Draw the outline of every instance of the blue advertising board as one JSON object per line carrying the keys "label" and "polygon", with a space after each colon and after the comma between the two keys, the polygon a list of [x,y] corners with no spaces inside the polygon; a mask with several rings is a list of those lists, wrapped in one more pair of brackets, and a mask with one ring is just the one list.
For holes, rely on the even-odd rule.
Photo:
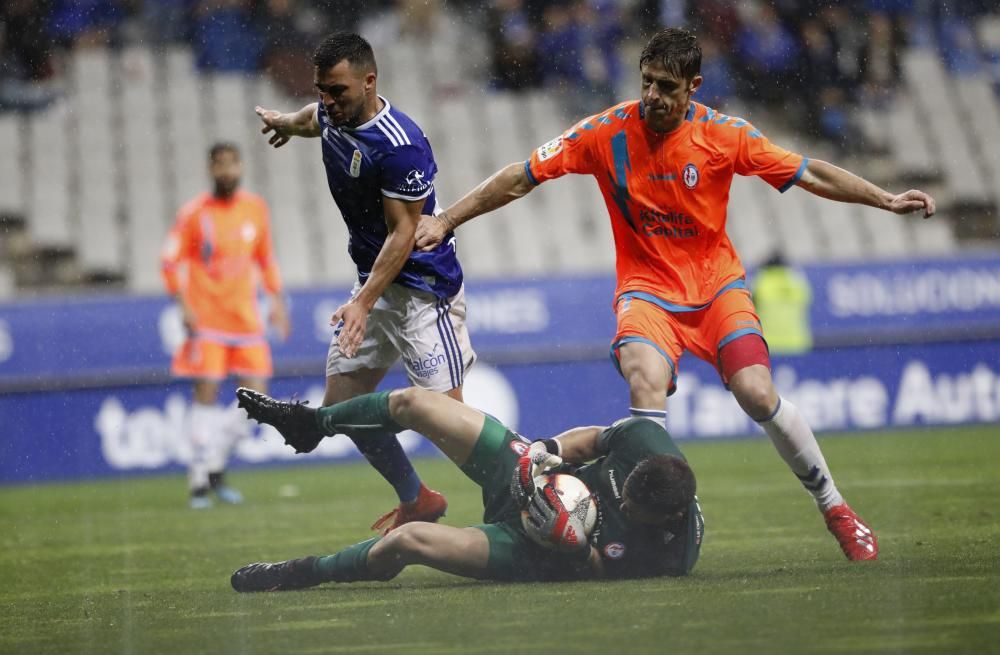
{"label": "blue advertising board", "polygon": [[[953,260],[935,260],[803,267],[814,291],[811,319],[816,347],[926,341],[1000,338],[1000,252]],[[184,337],[178,310],[163,297],[139,298],[122,296],[91,299],[52,299],[0,304],[0,391],[36,388],[59,388],[165,380],[170,355]],[[594,277],[471,283],[467,290],[469,327],[475,349],[487,360],[499,362],[562,361],[603,356],[614,333],[613,299],[614,279]],[[330,314],[349,297],[347,289],[293,291],[290,295],[293,335],[286,343],[272,341],[278,373],[321,373],[326,349],[331,337]]]}
{"label": "blue advertising board", "polygon": [[[798,406],[817,433],[1000,422],[1000,342],[988,341],[821,350],[807,355],[774,359],[774,377],[781,393]],[[0,442],[0,484],[151,472],[180,471],[187,455],[183,427],[189,404],[186,388],[170,384],[0,394],[3,438]],[[606,359],[542,363],[477,364],[467,379],[466,400],[530,437],[548,436],[576,425],[607,424],[627,413],[627,387]],[[679,367],[678,391],[668,401],[668,428],[677,439],[712,439],[759,435],[759,428],[743,414],[709,365],[686,356]],[[314,455],[296,456],[273,431],[254,428],[236,447],[235,467],[290,462],[339,461],[358,457],[353,445],[343,435],[326,440]],[[274,395],[319,400],[322,396],[321,376],[278,378],[273,383]],[[419,436],[408,432],[401,437],[407,450],[418,455],[437,452]],[[404,376],[394,371],[383,386],[405,385]]]}
{"label": "blue advertising board", "polygon": [[[811,314],[817,348],[807,355],[774,359],[774,377],[780,391],[799,406],[817,432],[1000,422],[1000,252],[949,260],[803,267],[815,291]],[[165,297],[116,297],[80,299],[46,299],[0,304],[0,482],[65,479],[147,471],[182,470],[186,457],[183,423],[188,410],[188,388],[168,379],[169,355],[184,338],[178,311]],[[627,389],[606,358],[614,327],[612,307],[614,279],[601,277],[469,283],[468,324],[480,361],[466,381],[466,399],[533,437],[556,433],[572,425],[609,423],[626,413]],[[329,316],[348,297],[347,289],[291,291],[293,338],[274,345],[276,376],[272,388],[276,395],[321,399],[323,366],[331,332]],[[760,434],[706,364],[686,356],[679,367],[678,392],[669,400],[668,427],[680,440]],[[236,447],[237,466],[289,461],[334,460],[357,457],[353,446],[343,437],[327,440],[313,457],[295,457],[272,431],[256,429]],[[408,434],[403,441],[416,455],[434,451],[419,436]],[[385,385],[400,386],[407,382],[399,371],[392,371]]]}

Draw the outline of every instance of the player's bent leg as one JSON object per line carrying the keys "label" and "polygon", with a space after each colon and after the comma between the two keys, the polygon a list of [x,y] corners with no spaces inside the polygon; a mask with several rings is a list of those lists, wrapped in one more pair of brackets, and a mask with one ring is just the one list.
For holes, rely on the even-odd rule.
{"label": "player's bent leg", "polygon": [[370,539],[344,549],[333,555],[322,557],[313,556],[273,563],[255,563],[242,567],[231,575],[231,586],[239,592],[285,591],[308,588],[327,582],[384,581],[393,579],[408,565],[418,564],[456,575],[479,578],[487,576],[490,547],[485,533],[475,528],[458,528],[430,523],[417,522],[406,524],[385,537]]}
{"label": "player's bent leg", "polygon": [[451,574],[468,577],[481,578],[487,574],[489,559],[489,542],[484,532],[475,528],[460,528],[432,523],[414,522],[402,526],[378,542],[369,552],[367,562],[369,571],[384,581],[393,578],[408,565],[423,565]]}
{"label": "player's bent leg", "polygon": [[485,420],[485,414],[446,395],[414,387],[392,391],[389,400],[390,415],[401,425],[421,433],[429,439],[458,466],[465,464],[476,445]]}
{"label": "player's bent leg", "polygon": [[834,535],[846,557],[851,560],[868,560],[877,558],[878,550],[877,538],[871,529],[844,501],[837,487],[813,432],[795,405],[777,395],[767,366],[753,364],[728,375],[729,385],[741,407],[762,426],[779,454],[814,499],[823,515],[829,531]]}
{"label": "player's bent leg", "polygon": [[769,369],[765,365],[754,364],[740,369],[729,377],[729,387],[738,403],[745,413],[757,422],[766,421],[773,413],[778,403],[778,395],[773,383]]}
{"label": "player's bent leg", "polygon": [[[396,431],[385,430],[380,434],[368,433],[363,440],[352,434],[348,435],[368,461],[394,489],[401,503],[418,503],[421,499],[421,494],[427,495],[425,488],[396,436]],[[387,369],[383,368],[363,369],[328,375],[324,405],[327,406],[374,391],[378,384],[383,378]],[[395,509],[384,516],[396,515]],[[384,519],[379,519],[375,525],[380,525]]]}
{"label": "player's bent leg", "polygon": [[665,404],[673,373],[673,366],[659,349],[651,344],[640,341],[623,342],[616,350],[618,363],[621,374],[629,386],[630,394],[630,411],[631,415],[650,419],[665,427]]}

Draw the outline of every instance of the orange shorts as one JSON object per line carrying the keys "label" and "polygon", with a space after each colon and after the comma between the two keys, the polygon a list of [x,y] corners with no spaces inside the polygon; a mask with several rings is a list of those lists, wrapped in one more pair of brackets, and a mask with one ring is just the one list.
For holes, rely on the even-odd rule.
{"label": "orange shorts", "polygon": [[612,359],[621,372],[618,361],[620,345],[632,342],[646,343],[657,349],[671,367],[668,395],[675,392],[678,360],[685,349],[715,367],[724,383],[728,384],[728,375],[724,372],[720,353],[722,347],[743,336],[754,334],[763,338],[760,321],[749,293],[740,282],[730,285],[707,306],[693,310],[672,305],[650,294],[639,292],[626,292],[619,297],[616,304],[617,332],[611,347]]}
{"label": "orange shorts", "polygon": [[241,378],[269,379],[273,372],[270,348],[263,336],[250,335],[240,338],[195,336],[187,339],[174,355],[171,368],[172,374],[177,377],[210,380],[222,380],[230,375]]}

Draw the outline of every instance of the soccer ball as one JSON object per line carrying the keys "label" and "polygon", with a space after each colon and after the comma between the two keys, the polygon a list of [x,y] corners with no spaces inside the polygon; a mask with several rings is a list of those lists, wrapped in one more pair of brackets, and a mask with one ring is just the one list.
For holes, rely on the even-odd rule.
{"label": "soccer ball", "polygon": [[[581,543],[587,541],[592,533],[596,523],[598,512],[596,501],[587,486],[578,478],[568,474],[548,473],[534,478],[536,488],[540,489],[546,485],[553,487],[572,519],[561,526],[556,526],[558,534],[548,533],[542,534],[539,527],[530,520],[530,515],[527,509],[522,511],[521,516],[522,525],[530,538],[538,544],[550,549],[565,552],[580,551]],[[583,534],[579,534],[580,525],[583,529]]]}

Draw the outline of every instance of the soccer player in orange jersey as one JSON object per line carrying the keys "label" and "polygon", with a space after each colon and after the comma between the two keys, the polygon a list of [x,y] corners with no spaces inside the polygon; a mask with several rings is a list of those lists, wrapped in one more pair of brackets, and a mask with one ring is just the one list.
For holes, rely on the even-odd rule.
{"label": "soccer player in orange jersey", "polygon": [[270,320],[281,338],[286,338],[290,327],[281,288],[280,272],[274,256],[267,205],[260,196],[238,189],[243,168],[237,146],[221,142],[210,149],[209,170],[214,182],[214,192],[199,195],[181,208],[162,253],[162,272],[167,292],[174,297],[181,310],[188,338],[172,359],[172,374],[194,380],[194,397],[187,426],[192,455],[189,463],[190,505],[197,509],[212,507],[208,492],[212,489],[223,503],[242,503],[241,493],[225,484],[223,474],[231,449],[246,430],[246,414],[241,410],[217,406],[219,383],[232,374],[241,385],[264,391],[272,370],[271,354],[264,332],[257,301],[258,288],[261,283],[269,296]]}
{"label": "soccer player in orange jersey", "polygon": [[714,366],[745,412],[761,425],[784,460],[814,498],[846,556],[852,560],[876,559],[879,546],[873,532],[848,506],[837,489],[813,433],[796,407],[778,394],[772,382],[768,352],[739,258],[726,233],[727,205],[733,175],[756,175],[782,193],[795,185],[824,198],[873,206],[900,214],[922,210],[926,218],[935,212],[934,199],[915,189],[896,195],[825,161],[808,159],[770,143],[752,124],[692,101],[701,83],[701,51],[695,36],[684,29],[668,28],[654,35],[640,56],[642,99],[623,103],[584,120],[534,152],[528,161],[507,165],[438,216],[423,218],[417,233],[417,247],[430,247],[462,223],[527,194],[540,183],[570,173],[594,175],[605,198],[613,229],[617,259],[617,332],[612,343],[613,360],[630,387],[631,413],[664,423],[664,399],[673,391],[678,360],[685,349]]}

